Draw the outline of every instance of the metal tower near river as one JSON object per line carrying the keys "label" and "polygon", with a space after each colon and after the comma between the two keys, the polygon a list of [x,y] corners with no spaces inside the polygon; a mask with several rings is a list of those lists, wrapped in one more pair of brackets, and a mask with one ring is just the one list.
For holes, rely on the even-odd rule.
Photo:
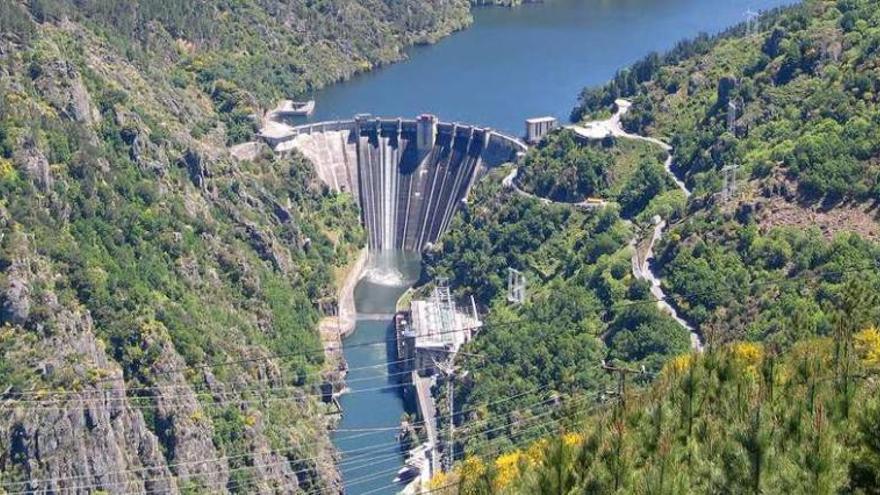
{"label": "metal tower near river", "polygon": [[746,22],[746,36],[750,36],[755,34],[757,25],[757,19],[759,15],[758,13],[750,9],[745,12]]}
{"label": "metal tower near river", "polygon": [[728,130],[736,136],[736,127],[737,107],[736,103],[731,100],[728,104],[728,108],[727,119]]}
{"label": "metal tower near river", "polygon": [[723,176],[722,199],[724,201],[730,200],[736,192],[736,176],[739,165],[729,165],[722,169]]}

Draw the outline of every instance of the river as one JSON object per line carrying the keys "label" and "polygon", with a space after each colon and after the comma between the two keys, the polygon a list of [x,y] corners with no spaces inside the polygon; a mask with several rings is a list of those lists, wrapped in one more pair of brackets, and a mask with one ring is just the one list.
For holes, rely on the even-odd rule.
{"label": "river", "polygon": [[[346,119],[357,113],[411,117],[425,112],[436,113],[442,120],[466,122],[521,135],[524,119],[547,114],[566,121],[581,88],[606,82],[618,70],[650,52],[667,50],[680,40],[704,32],[716,32],[743,20],[748,9],[760,11],[792,2],[788,0],[548,0],[542,4],[533,4],[511,9],[487,7],[474,9],[474,26],[430,46],[415,47],[408,51],[408,59],[327,88],[313,96],[318,106],[310,121]],[[347,494],[394,493],[399,489],[392,484],[395,468],[403,465],[394,442],[396,431],[381,429],[398,424],[404,409],[396,382],[387,376],[392,370],[384,366],[394,354],[393,344],[363,345],[391,338],[390,320],[380,317],[393,311],[396,300],[418,276],[419,260],[414,256],[394,252],[368,267],[373,276],[360,282],[355,292],[358,320],[354,334],[345,341],[345,357],[353,370],[348,376],[352,393],[341,396],[343,416],[333,441],[343,454],[341,467]]]}

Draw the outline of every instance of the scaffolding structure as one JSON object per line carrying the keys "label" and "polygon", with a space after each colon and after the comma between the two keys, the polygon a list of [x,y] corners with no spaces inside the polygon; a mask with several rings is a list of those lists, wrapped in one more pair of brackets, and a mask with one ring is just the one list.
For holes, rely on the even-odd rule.
{"label": "scaffolding structure", "polygon": [[508,268],[508,285],[507,298],[509,302],[516,304],[523,304],[526,299],[526,280],[524,274],[521,272],[512,268]]}
{"label": "scaffolding structure", "polygon": [[438,317],[438,325],[431,328],[432,334],[442,341],[444,337],[449,338],[451,333],[457,329],[457,316],[456,305],[451,293],[448,283],[448,278],[444,277],[440,277],[436,280],[436,284],[429,301],[434,308],[432,313]]}

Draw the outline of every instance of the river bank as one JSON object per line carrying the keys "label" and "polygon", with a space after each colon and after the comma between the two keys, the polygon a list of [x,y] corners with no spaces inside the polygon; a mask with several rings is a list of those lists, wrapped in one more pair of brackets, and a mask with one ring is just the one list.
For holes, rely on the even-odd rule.
{"label": "river bank", "polygon": [[369,256],[368,248],[364,247],[359,250],[356,260],[345,270],[345,275],[337,293],[337,315],[324,317],[319,323],[319,331],[324,349],[325,359],[326,378],[335,394],[341,389],[340,383],[344,379],[347,366],[343,353],[343,339],[354,331],[356,320],[356,310],[354,296],[355,288],[365,269]]}
{"label": "river bank", "polygon": [[[359,112],[388,117],[410,117],[430,112],[449,122],[468,122],[516,135],[522,132],[524,119],[548,114],[566,122],[581,88],[607,82],[616,72],[652,51],[663,51],[673,47],[675,43],[703,31],[713,33],[743,19],[744,5],[726,0],[677,0],[673,3],[639,0],[628,2],[607,2],[600,0],[555,0],[541,4],[525,5],[514,9],[480,8],[473,10],[473,25],[430,46],[418,46],[409,50],[405,61],[367,72],[308,96],[318,104],[313,115],[301,123],[348,119]],[[344,339],[351,391],[338,397],[344,412],[332,437],[338,451],[346,494],[396,493],[401,487],[392,483],[394,472],[404,463],[395,437],[398,424],[404,409],[397,384],[388,376],[392,371],[388,361],[395,351],[375,342],[393,337],[382,315],[390,314],[405,287],[388,288],[363,279],[354,292],[357,306],[356,331]],[[364,449],[379,462],[358,467],[346,453],[352,449]],[[788,0],[753,0],[749,6],[756,11],[779,6]],[[626,33],[626,43],[620,43],[620,33]],[[362,430],[380,427],[375,433]]]}

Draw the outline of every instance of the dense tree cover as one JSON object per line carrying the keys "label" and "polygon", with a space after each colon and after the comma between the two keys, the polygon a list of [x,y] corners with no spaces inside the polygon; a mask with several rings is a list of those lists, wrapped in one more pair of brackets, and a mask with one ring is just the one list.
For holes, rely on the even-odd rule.
{"label": "dense tree cover", "polygon": [[[695,192],[689,203],[668,201],[667,179],[652,162],[632,167],[621,188],[604,192],[621,206],[618,214],[644,225],[648,211],[675,221],[660,242],[658,259],[667,296],[714,347],[737,339],[751,342],[711,351],[695,365],[705,377],[701,429],[693,422],[683,437],[680,423],[656,423],[641,409],[624,422],[607,419],[604,432],[588,428],[574,447],[554,447],[546,461],[528,461],[511,493],[560,492],[560,480],[575,492],[682,492],[685,486],[701,492],[834,492],[846,488],[869,493],[876,484],[876,453],[868,455],[847,418],[870,413],[877,404],[853,413],[853,394],[876,395],[875,380],[858,392],[828,386],[821,402],[809,380],[830,368],[803,371],[801,360],[828,363],[829,343],[815,338],[831,337],[837,347],[855,331],[880,322],[875,295],[880,291],[880,251],[870,228],[855,223],[876,221],[858,203],[876,199],[877,153],[875,39],[880,21],[877,1],[812,1],[765,15],[751,37],[741,25],[719,35],[681,43],[670,54],[649,56],[602,88],[584,91],[575,119],[605,112],[617,97],[628,97],[635,103],[623,122],[633,132],[656,135],[673,145],[675,169]],[[556,206],[536,204],[527,210],[526,200],[497,193],[484,210],[472,205],[444,241],[441,254],[428,264],[489,304],[488,328],[470,347],[514,363],[506,367],[468,357],[464,361],[474,377],[459,387],[463,405],[488,416],[490,400],[527,389],[520,377],[541,376],[529,385],[549,383],[567,397],[571,390],[593,390],[603,379],[581,368],[583,380],[565,372],[568,362],[587,364],[598,356],[658,369],[669,355],[687,349],[686,334],[647,305],[626,303],[646,297],[647,287],[613,275],[629,273],[621,249],[625,236],[601,239],[609,212],[599,213],[598,225],[550,215]],[[521,173],[522,189],[569,202],[611,186],[601,173],[618,163],[607,148],[579,149],[570,135],[560,131],[529,153]],[[507,404],[491,422],[516,424],[492,442],[481,436],[464,445],[465,452],[487,452],[534,438],[518,420],[531,414]],[[536,293],[524,308],[508,308],[502,299],[507,265],[531,273]],[[743,357],[735,354],[758,355],[756,370],[779,364],[786,379],[761,383],[735,366]],[[576,319],[572,329],[554,334],[565,322],[556,322],[549,331],[536,324],[501,326],[526,315],[532,323],[555,311]],[[779,385],[799,401],[810,400],[810,411],[791,409],[783,398],[756,405],[756,397]],[[739,190],[731,201],[721,201],[722,167],[739,164]],[[567,349],[572,339],[586,332],[600,338],[582,343],[584,357],[554,359],[555,348]],[[809,225],[818,205],[841,209],[842,225]],[[612,254],[606,258],[585,258],[577,241],[560,242],[585,235]],[[644,451],[659,444],[633,432],[658,426],[671,432],[661,450]],[[653,412],[682,410],[679,398],[660,399],[653,391]],[[576,309],[600,307],[600,317],[586,320],[560,299],[577,301]],[[652,466],[675,466],[687,455],[688,472],[657,472]],[[820,437],[804,437],[803,429],[833,423]],[[485,467],[476,478],[491,483],[500,466]],[[817,448],[831,454],[829,459],[807,460]],[[736,106],[733,128],[728,127],[728,103]],[[790,350],[785,358],[764,359],[763,344],[769,355]],[[615,443],[627,454],[611,460]],[[847,230],[848,218],[867,237]],[[757,428],[755,414],[772,422]],[[774,215],[780,205],[794,212]],[[799,373],[803,381],[786,381]],[[592,397],[575,391],[573,398]],[[669,386],[662,376],[658,387]]]}
{"label": "dense tree cover", "polygon": [[522,163],[516,180],[520,188],[537,196],[561,202],[577,203],[591,197],[598,198],[619,204],[622,217],[645,221],[657,213],[666,218],[683,212],[684,198],[674,186],[663,167],[665,152],[654,144],[630,139],[609,139],[587,143],[577,137],[573,131],[564,129],[551,134],[528,152]]}
{"label": "dense tree cover", "polygon": [[[719,170],[725,165],[742,165],[741,176],[756,178],[779,173],[795,181],[801,201],[836,203],[842,200],[879,199],[876,160],[880,146],[878,100],[880,81],[874,62],[880,34],[880,10],[875,0],[841,1],[813,0],[763,17],[756,35],[743,37],[743,25],[717,38],[704,37],[682,45],[666,57],[651,56],[620,74],[609,86],[584,92],[576,118],[609,106],[614,97],[625,96],[634,100],[634,111],[625,117],[625,125],[635,130],[669,136],[675,149],[675,164],[698,194],[712,194],[720,188]],[[736,105],[735,128],[728,126],[728,104]]]}
{"label": "dense tree cover", "polygon": [[570,420],[556,423],[557,435],[498,457],[470,458],[449,475],[436,478],[431,485],[440,493],[496,494],[641,493],[808,493],[813,494],[876,493],[880,482],[880,379],[880,332],[871,328],[832,339],[805,340],[781,356],[757,344],[737,344],[712,350],[704,355],[685,355],[670,362],[650,387],[591,413],[588,406],[569,414]]}
{"label": "dense tree cover", "polygon": [[[695,213],[672,230],[660,254],[664,277],[678,305],[688,319],[701,327],[710,338],[719,340],[744,339],[775,342],[781,345],[789,345],[811,335],[828,335],[832,327],[834,313],[841,303],[841,290],[849,280],[864,281],[868,294],[880,290],[880,246],[853,233],[841,233],[831,240],[826,239],[818,229],[779,227],[763,232],[755,222],[743,217],[734,218],[717,211]],[[877,308],[871,308],[875,319],[880,316]]]}
{"label": "dense tree cover", "polygon": [[[662,245],[660,260],[665,281],[682,313],[712,339],[771,340],[787,346],[806,335],[828,335],[834,309],[840,305],[840,288],[847,279],[864,279],[872,291],[878,289],[878,245],[847,230],[847,225],[817,225],[810,229],[817,208],[862,209],[860,203],[876,200],[878,142],[875,54],[880,23],[877,1],[811,1],[764,15],[750,37],[740,25],[718,36],[684,42],[667,55],[648,57],[604,87],[584,91],[577,116],[606,108],[615,97],[626,96],[635,103],[623,121],[635,132],[659,134],[674,146],[676,169],[696,191],[686,221],[674,227]],[[722,187],[721,168],[739,164],[739,191],[731,204],[724,204],[716,193]],[[876,219],[858,212],[840,217],[851,229],[871,235],[871,229],[860,228],[859,222],[876,223]],[[736,107],[733,129],[728,122],[729,103]],[[793,212],[776,217],[771,213],[782,206]]]}
{"label": "dense tree cover", "polygon": [[[589,212],[569,205],[543,203],[503,189],[491,177],[478,185],[474,196],[449,227],[435,251],[426,254],[425,261],[433,276],[447,276],[458,294],[473,294],[481,306],[489,308],[484,330],[465,350],[479,357],[462,357],[468,376],[456,389],[456,405],[465,412],[457,421],[486,420],[490,435],[473,435],[461,448],[468,452],[484,450],[490,444],[516,432],[503,426],[516,417],[524,419],[547,412],[527,408],[553,397],[571,397],[583,392],[601,390],[608,382],[600,366],[603,359],[625,362],[657,370],[668,357],[686,351],[690,346],[687,332],[655,307],[645,283],[635,280],[631,272],[631,241],[634,226],[622,220],[614,206]],[[519,269],[528,276],[528,303],[512,308],[506,299],[507,267]],[[533,429],[514,436],[520,441],[540,435],[541,429]],[[516,400],[497,402],[504,397],[517,396]]]}
{"label": "dense tree cover", "polygon": [[228,129],[230,142],[242,142],[253,134],[253,113],[273,105],[278,98],[299,96],[378,65],[401,59],[406,45],[433,41],[454,30],[464,28],[470,21],[467,0],[371,0],[279,1],[233,0],[194,2],[188,0],[140,1],[10,0],[0,7],[0,26],[4,35],[26,42],[32,41],[37,30],[34,23],[50,25],[69,20],[97,35],[147,74],[173,82],[177,87],[198,89],[213,98],[220,117]]}
{"label": "dense tree cover", "polygon": [[549,135],[527,154],[522,166],[519,179],[524,189],[537,195],[557,201],[578,202],[590,196],[597,196],[608,184],[610,171],[613,160],[611,153],[598,146],[577,146],[576,141],[577,137],[572,130],[563,130]]}

